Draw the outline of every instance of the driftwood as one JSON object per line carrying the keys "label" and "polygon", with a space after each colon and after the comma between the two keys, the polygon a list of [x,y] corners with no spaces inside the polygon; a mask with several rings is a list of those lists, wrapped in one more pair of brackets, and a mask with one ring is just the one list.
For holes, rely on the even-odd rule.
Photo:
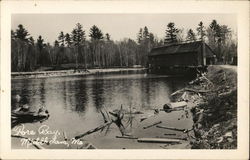
{"label": "driftwood", "polygon": [[112,121],[110,122],[104,123],[104,124],[100,126],[90,130],[80,135],[76,136],[75,135],[75,139],[79,139],[87,135],[91,134],[100,130],[104,128],[112,123]]}
{"label": "driftwood", "polygon": [[210,90],[198,90],[190,88],[184,88],[179,90],[178,90],[171,94],[171,96],[175,96],[177,94],[181,92],[190,91],[188,92],[201,93],[207,93],[212,91]]}
{"label": "driftwood", "polygon": [[177,135],[174,133],[166,133],[163,135]]}
{"label": "driftwood", "polygon": [[138,138],[137,142],[138,141],[139,142],[154,143],[180,143],[181,141],[177,139],[173,139],[161,138]]}
{"label": "driftwood", "polygon": [[120,138],[129,139],[139,139],[137,137],[125,136],[116,136],[116,138]]}
{"label": "driftwood", "polygon": [[161,138],[174,139],[181,140],[185,140],[186,142],[187,138],[175,137],[161,137]]}
{"label": "driftwood", "polygon": [[104,123],[107,123],[108,122],[108,118],[107,117],[101,109],[100,112],[102,114],[104,121]]}
{"label": "driftwood", "polygon": [[114,117],[116,118],[111,120],[113,121],[111,122],[114,122],[116,124],[120,131],[123,136],[125,135],[125,128],[122,122],[122,121],[124,117],[123,108],[121,104],[121,107],[119,111],[115,112],[110,112],[108,113]]}
{"label": "driftwood", "polygon": [[185,91],[188,91],[198,93],[207,93],[212,91],[210,90],[199,90],[188,88],[184,88]]}
{"label": "driftwood", "polygon": [[167,129],[177,131],[184,132],[188,132],[192,130],[193,129],[181,129],[170,127],[160,126],[158,125],[155,127],[160,128]]}
{"label": "driftwood", "polygon": [[158,121],[160,122],[157,122],[151,125],[143,127],[143,129],[146,129],[152,127],[161,123],[162,123],[162,121]]}

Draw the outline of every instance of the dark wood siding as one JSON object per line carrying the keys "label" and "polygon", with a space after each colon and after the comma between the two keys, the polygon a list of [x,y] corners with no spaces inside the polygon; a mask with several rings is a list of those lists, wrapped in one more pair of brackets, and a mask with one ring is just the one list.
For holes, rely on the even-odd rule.
{"label": "dark wood siding", "polygon": [[159,67],[161,68],[173,66],[195,66],[199,65],[199,62],[198,57],[199,57],[197,52],[189,52],[187,53],[180,53],[170,54],[160,55],[149,57],[149,63],[153,68],[157,68]]}
{"label": "dark wood siding", "polygon": [[201,41],[197,41],[197,42],[184,43],[176,44],[170,44],[165,46],[153,48],[149,54],[149,68],[157,68],[155,69],[163,68],[167,68],[165,67],[171,68],[176,66],[178,69],[178,65],[180,68],[187,67],[198,67],[206,65],[213,64],[214,54],[210,47],[208,45]]}

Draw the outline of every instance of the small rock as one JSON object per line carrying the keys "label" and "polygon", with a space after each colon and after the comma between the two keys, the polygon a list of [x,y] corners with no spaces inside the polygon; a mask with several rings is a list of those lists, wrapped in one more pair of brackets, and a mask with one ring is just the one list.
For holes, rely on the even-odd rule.
{"label": "small rock", "polygon": [[211,117],[214,115],[210,113],[206,116]]}
{"label": "small rock", "polygon": [[163,108],[164,110],[168,110],[171,109],[169,105],[168,104],[164,104]]}
{"label": "small rock", "polygon": [[219,137],[217,141],[217,143],[221,143],[222,142],[224,138],[223,137]]}
{"label": "small rock", "polygon": [[227,138],[227,141],[231,143],[234,141],[232,138]]}
{"label": "small rock", "polygon": [[203,127],[202,126],[199,122],[197,125],[198,130],[199,129]]}
{"label": "small rock", "polygon": [[220,126],[220,124],[215,124],[214,123],[213,128],[216,128]]}
{"label": "small rock", "polygon": [[232,138],[233,136],[232,131],[228,131],[230,132],[226,132],[224,135],[224,137],[228,137]]}
{"label": "small rock", "polygon": [[201,114],[199,114],[197,122],[198,122],[198,123],[203,121],[204,116],[201,112]]}

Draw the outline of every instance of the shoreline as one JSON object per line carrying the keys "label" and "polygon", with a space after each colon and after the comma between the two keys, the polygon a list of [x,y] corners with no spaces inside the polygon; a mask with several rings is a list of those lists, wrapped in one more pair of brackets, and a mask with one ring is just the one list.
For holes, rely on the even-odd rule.
{"label": "shoreline", "polygon": [[[186,87],[171,94],[173,102],[180,101],[186,101],[188,111],[191,112],[192,122],[193,120],[192,131],[187,136],[188,141],[183,141],[183,143],[179,145],[173,145],[165,146],[164,149],[176,148],[205,149],[237,149],[237,67],[233,66],[221,66],[218,65],[214,66],[209,66],[207,73],[190,82]],[[69,71],[76,75],[87,75],[103,73],[112,73],[136,71],[145,71],[145,68],[122,68],[117,69],[91,69],[87,72],[83,70],[75,74],[73,69]],[[53,77],[50,75],[61,76],[59,73],[67,75],[64,76],[69,76],[68,72],[69,70],[63,71],[36,72],[35,74],[45,74],[46,77]],[[162,113],[161,117],[150,119],[149,118],[147,124],[142,126],[147,126],[157,120],[166,121],[165,114],[167,113]],[[33,73],[21,73],[22,77],[24,75],[33,76]],[[96,147],[98,142],[94,141]],[[90,137],[89,142],[93,141]]]}
{"label": "shoreline", "polygon": [[193,149],[237,149],[237,67],[233,66],[216,66],[208,66],[208,73],[190,82],[187,87],[174,93],[173,97],[181,99],[186,100],[195,104],[191,109],[193,120],[194,137],[190,143]]}
{"label": "shoreline", "polygon": [[11,79],[26,79],[39,78],[58,77],[70,76],[89,75],[100,74],[111,73],[130,72],[143,72],[147,70],[147,68],[107,68],[104,69],[89,69],[85,70],[81,69],[77,70],[72,69],[68,70],[64,70],[48,71],[29,72],[11,72]]}

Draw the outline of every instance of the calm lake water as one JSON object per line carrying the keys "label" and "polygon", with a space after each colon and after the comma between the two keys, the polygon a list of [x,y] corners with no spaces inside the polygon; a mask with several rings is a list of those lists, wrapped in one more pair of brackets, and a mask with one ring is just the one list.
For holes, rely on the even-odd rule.
{"label": "calm lake water", "polygon": [[[28,103],[32,111],[37,111],[40,105],[45,105],[50,114],[49,119],[41,123],[26,123],[24,128],[37,131],[41,125],[45,125],[49,126],[51,130],[56,130],[67,133],[67,137],[73,137],[96,127],[104,123],[103,118],[99,111],[103,107],[111,111],[117,109],[122,105],[124,109],[132,108],[132,109],[146,113],[148,115],[153,115],[153,109],[160,108],[170,101],[170,94],[175,91],[183,87],[187,81],[182,78],[173,78],[163,75],[129,74],[107,74],[103,75],[96,75],[68,77],[61,77],[34,79],[13,79],[11,87],[12,96],[19,95],[28,99]],[[157,145],[139,144],[135,144],[136,140],[126,140],[115,138],[116,135],[121,135],[115,125],[111,125],[105,133],[100,132],[87,136],[86,139],[92,143],[98,148],[157,148]],[[190,117],[183,118],[184,112],[162,113],[157,117],[150,121],[140,122],[138,117],[143,115],[137,115],[127,129],[132,134],[143,137],[151,137],[161,132],[150,129],[145,132],[138,129],[144,125],[152,123],[163,116],[167,124],[178,128],[190,128],[192,124]],[[21,148],[17,140],[13,140],[12,145],[13,148]]]}

